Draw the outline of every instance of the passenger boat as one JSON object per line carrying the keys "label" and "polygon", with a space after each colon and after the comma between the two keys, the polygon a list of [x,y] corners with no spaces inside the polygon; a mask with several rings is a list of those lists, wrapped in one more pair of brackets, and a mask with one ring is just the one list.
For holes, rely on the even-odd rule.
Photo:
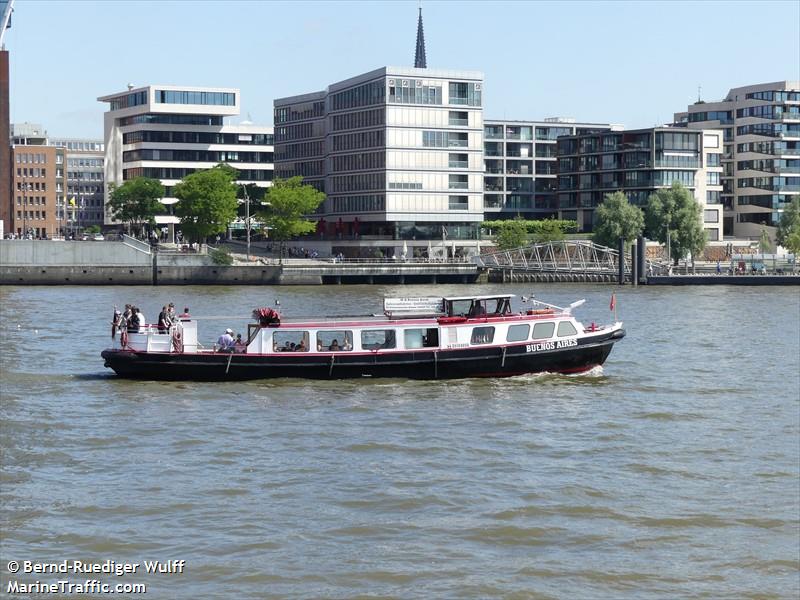
{"label": "passenger boat", "polygon": [[500,377],[542,372],[581,373],[603,364],[613,347],[625,334],[621,321],[605,326],[583,326],[572,314],[584,299],[564,308],[534,300],[521,312],[512,311],[512,295],[499,295],[432,298],[386,298],[382,315],[287,320],[269,307],[252,311],[255,322],[248,325],[247,341],[236,351],[204,346],[198,342],[197,320],[182,319],[162,334],[153,326],[136,333],[123,332],[120,347],[103,350],[104,363],[122,377],[173,380],[238,380],[288,377],[334,379],[369,377],[392,377],[418,379],[444,379],[474,377]]}

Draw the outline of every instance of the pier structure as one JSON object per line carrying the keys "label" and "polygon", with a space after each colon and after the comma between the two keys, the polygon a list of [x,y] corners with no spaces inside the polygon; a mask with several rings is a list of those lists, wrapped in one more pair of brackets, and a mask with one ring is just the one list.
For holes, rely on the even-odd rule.
{"label": "pier structure", "polygon": [[[490,281],[511,282],[524,281],[553,282],[557,281],[592,282],[612,282],[618,279],[620,251],[585,240],[562,240],[530,245],[514,249],[484,254],[477,258],[478,265],[488,271]],[[640,275],[659,273],[667,269],[663,264],[652,261],[645,261],[645,272]],[[623,253],[622,265],[625,279],[630,281],[633,276],[631,257]]]}

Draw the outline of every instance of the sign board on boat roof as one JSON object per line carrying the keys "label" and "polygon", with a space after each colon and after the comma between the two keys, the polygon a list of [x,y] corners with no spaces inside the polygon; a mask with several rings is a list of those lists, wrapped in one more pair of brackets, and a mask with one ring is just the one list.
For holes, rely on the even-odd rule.
{"label": "sign board on boat roof", "polygon": [[410,297],[406,298],[384,298],[384,312],[387,314],[409,314],[432,315],[444,314],[443,299],[440,297]]}

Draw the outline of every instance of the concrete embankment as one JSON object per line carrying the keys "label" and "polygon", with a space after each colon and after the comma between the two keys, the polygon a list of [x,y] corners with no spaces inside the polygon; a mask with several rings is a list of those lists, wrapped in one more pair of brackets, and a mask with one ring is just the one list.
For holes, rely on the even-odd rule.
{"label": "concrete embankment", "polygon": [[725,285],[748,286],[775,286],[800,285],[800,275],[674,275],[670,276],[653,276],[648,278],[648,285],[676,285],[680,286],[691,285]]}
{"label": "concrete embankment", "polygon": [[320,261],[291,260],[281,265],[265,261],[244,265],[221,266],[213,264],[208,255],[152,252],[147,244],[128,238],[122,242],[97,242],[6,240],[0,242],[0,285],[170,285],[199,284],[222,285],[305,285],[383,283],[474,283],[482,276],[476,265],[465,263],[335,263]]}

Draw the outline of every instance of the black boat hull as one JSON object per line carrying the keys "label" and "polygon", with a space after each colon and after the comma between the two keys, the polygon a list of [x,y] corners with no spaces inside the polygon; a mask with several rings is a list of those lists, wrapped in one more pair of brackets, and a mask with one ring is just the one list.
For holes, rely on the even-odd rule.
{"label": "black boat hull", "polygon": [[500,347],[475,347],[448,350],[430,349],[399,352],[304,354],[295,353],[249,354],[200,353],[196,354],[141,352],[108,348],[101,353],[106,365],[121,377],[141,379],[187,381],[225,381],[291,377],[309,379],[340,379],[368,377],[418,379],[449,379],[473,377],[501,377],[543,372],[564,373],[584,372],[604,363],[616,341],[625,336],[622,329],[579,340],[577,345],[561,348],[549,348],[550,344],[517,344]]}

